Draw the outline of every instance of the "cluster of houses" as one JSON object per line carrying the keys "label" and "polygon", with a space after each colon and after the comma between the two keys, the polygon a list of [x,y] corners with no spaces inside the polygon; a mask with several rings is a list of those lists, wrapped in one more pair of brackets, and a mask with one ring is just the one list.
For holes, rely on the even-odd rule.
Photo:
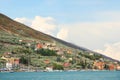
{"label": "cluster of houses", "polygon": [[93,67],[94,69],[103,70],[106,68],[109,70],[120,70],[120,65],[118,64],[116,63],[118,62],[112,63],[108,63],[106,64],[105,62],[101,61],[94,61]]}
{"label": "cluster of houses", "polygon": [[[69,49],[64,48],[60,47],[62,48],[56,46],[56,45],[55,41],[54,43],[43,42],[39,43],[41,42],[36,42],[34,46],[36,47],[34,47],[36,51],[37,50],[44,48],[42,49],[48,49],[56,51],[57,54],[60,55],[64,54],[65,52],[69,54],[70,54],[73,52]],[[6,61],[5,65],[6,69],[7,70],[11,70],[15,67],[19,66],[20,64],[20,59],[19,58],[11,57],[12,56],[9,56],[13,54],[9,52],[5,52],[1,58],[2,59]],[[31,43],[36,41],[30,40],[19,40],[20,43],[24,43],[28,45],[27,46],[31,47],[32,46]],[[50,62],[50,60],[45,60],[44,62],[45,64],[49,64]]]}
{"label": "cluster of houses", "polygon": [[48,49],[56,51],[57,54],[60,55],[64,54],[65,53],[72,54],[72,50],[66,48],[62,48],[61,46],[61,48],[56,46],[56,44],[54,43],[37,43],[35,50],[42,49],[40,48],[47,49]]}
{"label": "cluster of houses", "polygon": [[[37,50],[44,48],[42,49],[48,49],[56,51],[57,54],[62,56],[60,57],[62,58],[66,58],[65,57],[61,55],[65,54],[63,53],[71,54],[74,52],[72,50],[68,48],[58,47],[57,46],[55,42],[52,43],[44,42],[39,43],[41,42],[36,42],[34,46],[36,51]],[[20,65],[20,61],[19,58],[11,57],[9,56],[13,54],[12,53],[6,52],[6,54],[5,52],[1,58],[2,60],[3,58],[6,62],[6,66],[7,70],[11,70],[15,67],[18,67]],[[109,70],[120,70],[120,65],[119,65],[116,63],[109,63],[109,64],[104,62],[102,61],[94,61],[93,65],[93,69],[102,70],[104,70],[106,65],[107,64],[108,71]],[[72,65],[68,62],[73,60],[72,59],[72,58],[67,59],[70,61],[66,62],[65,62],[62,64],[64,68],[67,68]],[[36,41],[28,40],[19,40],[20,43],[24,42],[25,44],[26,42],[29,47],[31,46],[31,42],[35,42]],[[46,64],[48,64],[51,62],[49,61],[51,60],[48,59],[44,60],[45,65]],[[51,70],[49,71],[53,70],[53,67],[49,66],[51,67],[46,67],[46,70]],[[92,53],[89,55],[94,55]]]}
{"label": "cluster of houses", "polygon": [[4,69],[9,71],[16,67],[19,67],[19,62],[20,62],[19,58],[11,57],[9,56],[13,53],[7,52],[6,53],[5,52],[1,58],[1,59],[5,60],[6,63],[5,64],[6,69]]}
{"label": "cluster of houses", "polygon": [[[2,60],[3,58],[6,62],[5,65],[7,71],[8,69],[8,71],[13,69],[14,68],[19,66],[20,65],[20,61],[19,58],[11,57],[9,56],[13,53],[6,52],[6,54],[5,52],[1,58]],[[108,63],[106,64],[105,62],[101,61],[94,61],[93,65],[93,69],[100,70],[105,70],[105,66],[107,65],[107,69],[110,70],[120,70],[120,66],[117,62],[115,63]],[[61,65],[65,68],[68,69],[69,67],[69,66],[73,65],[68,62],[65,62]],[[46,67],[47,72],[48,71],[52,71],[53,70],[53,66],[49,66],[51,67]],[[44,64],[46,64],[46,65],[52,62],[48,59],[46,59],[45,61],[44,59]],[[38,45],[36,46],[40,48],[42,46]],[[71,59],[70,58],[70,60],[71,60]]]}
{"label": "cluster of houses", "polygon": [[32,41],[33,42],[37,43],[35,45],[35,50],[38,50],[42,48],[44,49],[48,49],[56,51],[57,54],[60,55],[64,54],[65,53],[71,54],[72,52],[72,50],[68,48],[58,47],[56,46],[56,42],[51,43],[53,42],[49,43],[51,42],[40,42],[32,40],[19,40],[20,43],[25,42],[23,43],[27,43],[28,46],[31,46]]}

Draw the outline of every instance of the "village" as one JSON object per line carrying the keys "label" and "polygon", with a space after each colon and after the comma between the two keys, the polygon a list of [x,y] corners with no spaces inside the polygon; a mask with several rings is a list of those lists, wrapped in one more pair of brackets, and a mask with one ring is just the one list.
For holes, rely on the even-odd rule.
{"label": "village", "polygon": [[[54,51],[55,51],[55,53],[60,57],[57,57],[57,61],[56,59],[57,64],[59,64],[60,67],[54,68],[57,66],[59,65],[56,65],[51,65],[51,61],[52,62],[50,58],[48,59],[44,59],[43,63],[41,64],[45,64],[45,67],[43,69],[37,68],[39,67],[35,68],[37,66],[31,66],[30,62],[27,62],[27,63],[26,67],[22,62],[21,64],[20,57],[12,56],[14,55],[13,52],[4,52],[1,57],[0,72],[5,71],[57,71],[55,70],[60,71],[70,71],[74,70],[72,71],[88,70],[93,70],[91,71],[98,70],[120,70],[120,64],[117,63],[119,62],[113,62],[115,63],[109,62],[105,62],[105,61],[101,59],[97,60],[93,60],[91,68],[90,66],[84,67],[82,65],[82,69],[78,64],[77,62],[78,60],[79,64],[84,65],[80,62],[78,54],[77,55],[78,58],[77,59],[75,54],[75,58],[74,58],[70,56],[71,57],[66,57],[65,54],[65,52],[67,56],[72,55],[73,55],[74,51],[73,52],[71,48],[59,47],[56,45],[56,42],[36,42],[34,45],[34,51],[37,51],[41,49],[48,49]],[[19,40],[19,43],[21,43],[21,46],[23,42],[28,48],[32,48],[30,47],[33,46],[33,44],[30,44],[36,41],[28,40]],[[70,68],[75,64],[77,64],[78,67],[75,67],[77,66]],[[93,56],[93,53],[92,53],[90,54],[89,55],[89,56]],[[88,65],[89,61],[88,63],[87,62],[85,66]],[[64,61],[60,60],[63,59]],[[40,61],[39,63],[41,63]],[[85,65],[85,62],[84,63]]]}

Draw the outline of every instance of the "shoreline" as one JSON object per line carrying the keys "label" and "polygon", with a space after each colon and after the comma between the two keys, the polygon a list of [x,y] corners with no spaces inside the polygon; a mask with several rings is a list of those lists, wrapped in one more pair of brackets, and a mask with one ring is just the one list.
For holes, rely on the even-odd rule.
{"label": "shoreline", "polygon": [[0,71],[0,73],[5,73],[3,72],[7,73],[8,72],[8,73],[21,72],[96,72],[109,71],[120,71],[120,70],[55,70],[51,71],[39,70],[40,71]]}

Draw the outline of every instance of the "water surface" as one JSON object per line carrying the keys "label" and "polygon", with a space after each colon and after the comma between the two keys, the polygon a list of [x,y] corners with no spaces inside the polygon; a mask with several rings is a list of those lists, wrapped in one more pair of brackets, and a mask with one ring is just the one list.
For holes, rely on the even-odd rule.
{"label": "water surface", "polygon": [[120,80],[120,71],[78,71],[76,72],[22,72],[6,73],[0,73],[0,80]]}

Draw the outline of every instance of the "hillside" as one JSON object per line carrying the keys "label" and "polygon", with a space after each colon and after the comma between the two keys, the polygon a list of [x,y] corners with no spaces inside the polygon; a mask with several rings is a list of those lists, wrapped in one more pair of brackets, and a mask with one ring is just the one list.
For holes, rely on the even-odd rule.
{"label": "hillside", "polygon": [[25,25],[17,22],[2,14],[0,14],[0,31],[4,31],[10,34],[15,34],[20,36],[29,37],[37,39],[39,39],[47,41],[52,41],[52,39],[47,35],[40,32],[36,31],[29,27],[28,29],[28,26]]}
{"label": "hillside", "polygon": [[[11,59],[16,58],[20,60],[20,64],[16,66],[13,66],[17,69],[20,68],[18,69],[24,68],[20,66],[24,66],[25,68],[29,66],[32,69],[41,69],[43,70],[47,68],[52,66],[54,70],[55,69],[63,69],[67,70],[72,69],[98,69],[102,70],[105,69],[109,69],[110,65],[112,65],[116,66],[120,63],[118,61],[108,57],[92,51],[88,49],[81,47],[75,45],[62,40],[56,38],[51,36],[35,30],[23,24],[17,22],[2,14],[0,14],[0,58],[0,67],[2,67],[2,65],[8,62],[11,62]],[[4,59],[6,60],[3,60]]]}

